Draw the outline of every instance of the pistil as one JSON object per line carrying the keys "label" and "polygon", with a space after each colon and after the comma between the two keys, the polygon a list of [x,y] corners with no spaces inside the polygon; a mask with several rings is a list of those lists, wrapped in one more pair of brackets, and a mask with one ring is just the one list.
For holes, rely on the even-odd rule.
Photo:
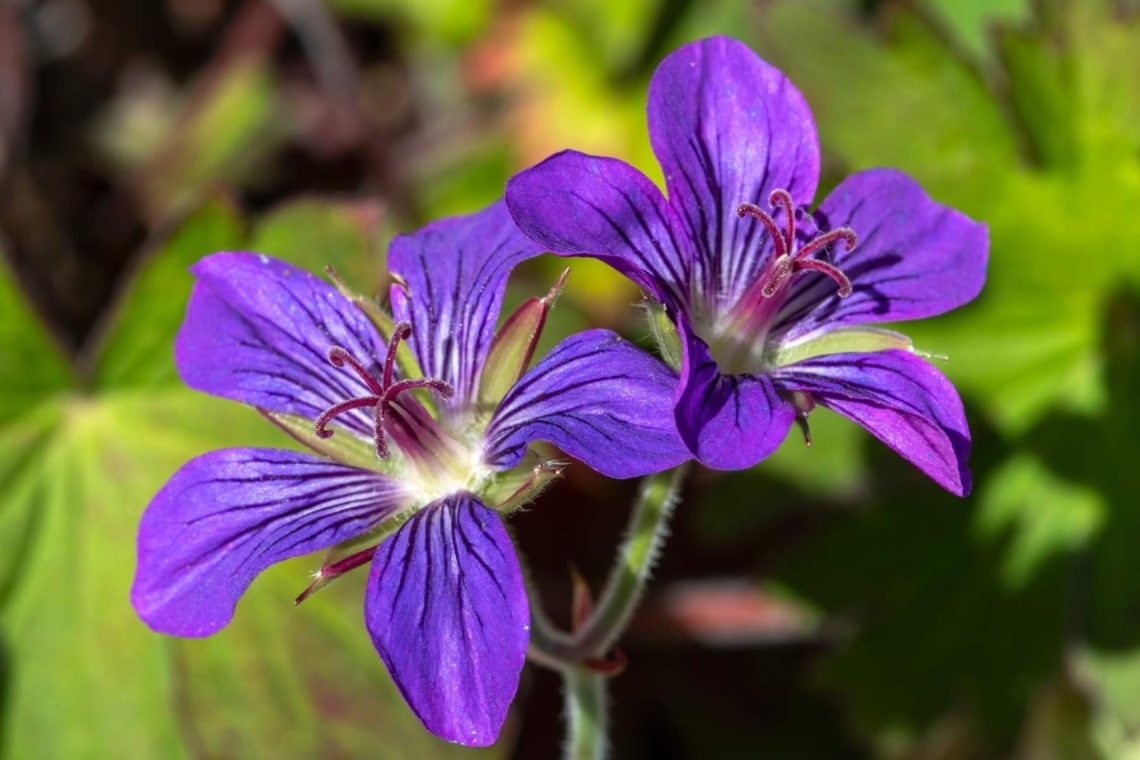
{"label": "pistil", "polygon": [[[424,388],[432,389],[443,399],[451,398],[455,392],[449,384],[439,379],[429,378],[395,380],[396,353],[400,342],[411,336],[411,327],[406,321],[396,325],[390,340],[381,375],[379,380],[358,360],[342,347],[333,345],[328,352],[328,361],[338,369],[348,368],[361,379],[369,391],[368,395],[347,400],[334,405],[322,413],[314,422],[314,433],[321,438],[331,437],[334,431],[328,426],[335,417],[355,409],[373,408],[373,437],[377,455],[381,459],[386,459],[391,455],[386,436],[397,432],[397,440],[409,438],[398,433],[406,433],[410,427],[420,428],[424,433],[430,433],[426,426],[435,427],[426,411],[421,415],[409,411],[419,405],[413,401],[394,405],[397,397],[409,390]],[[416,425],[411,425],[411,418],[416,418]]]}
{"label": "pistil", "polygon": [[843,226],[817,236],[796,250],[795,243],[796,226],[794,201],[788,190],[776,189],[769,195],[769,205],[773,210],[781,209],[785,216],[785,226],[782,230],[768,212],[751,203],[741,203],[736,210],[739,217],[752,216],[761,222],[772,237],[775,245],[775,255],[771,268],[766,277],[760,280],[760,294],[765,298],[772,298],[795,273],[806,270],[819,272],[833,279],[838,286],[838,297],[845,298],[851,294],[852,286],[848,277],[837,267],[830,263],[810,257],[837,242],[845,241],[847,251],[853,250],[857,243],[857,234],[849,227]]}
{"label": "pistil", "polygon": [[844,226],[815,235],[805,243],[797,247],[797,225],[795,201],[787,189],[776,189],[770,193],[768,201],[772,212],[781,212],[782,218],[778,220],[768,211],[752,203],[740,203],[737,208],[737,216],[753,218],[761,223],[773,242],[773,253],[766,266],[726,313],[720,314],[709,328],[707,340],[721,369],[730,372],[762,372],[767,366],[767,332],[783,305],[788,286],[795,275],[808,271],[821,273],[836,282],[838,297],[845,298],[853,292],[851,280],[835,265],[818,257],[836,243],[844,243],[847,251],[853,250],[859,240],[851,227]]}

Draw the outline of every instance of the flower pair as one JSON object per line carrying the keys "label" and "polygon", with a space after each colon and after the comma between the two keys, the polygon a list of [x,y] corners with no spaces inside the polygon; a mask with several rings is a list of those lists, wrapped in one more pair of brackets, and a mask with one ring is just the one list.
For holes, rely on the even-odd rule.
{"label": "flower pair", "polygon": [[[968,491],[968,430],[955,389],[898,334],[872,324],[934,315],[973,299],[983,283],[987,244],[984,227],[934,202],[898,171],[874,170],[852,176],[810,213],[819,167],[818,143],[808,107],[788,80],[736,41],[714,38],[685,46],[664,60],[650,84],[649,133],[666,177],[668,199],[645,177],[621,161],[565,151],[512,179],[503,202],[473,216],[443,220],[393,242],[389,255],[392,315],[285,264],[250,253],[217,253],[195,266],[197,282],[176,347],[178,370],[191,387],[255,406],[318,454],[239,448],[207,454],[185,465],[156,496],[142,518],[133,604],[155,630],[185,636],[210,635],[228,623],[239,597],[262,569],[287,557],[330,549],[309,593],[349,569],[372,562],[365,602],[365,625],[399,689],[430,731],[450,741],[478,745],[494,742],[514,694],[528,641],[528,608],[519,565],[500,516],[531,498],[561,467],[527,456],[531,442],[546,441],[609,477],[631,477],[664,470],[692,457],[722,470],[749,467],[768,455],[817,402],[857,421],[955,494]],[[528,370],[552,295],[526,302],[496,329],[506,278],[514,265],[543,251],[600,257],[631,278],[661,305],[680,348],[680,375],[609,331],[591,330],[566,339]]]}

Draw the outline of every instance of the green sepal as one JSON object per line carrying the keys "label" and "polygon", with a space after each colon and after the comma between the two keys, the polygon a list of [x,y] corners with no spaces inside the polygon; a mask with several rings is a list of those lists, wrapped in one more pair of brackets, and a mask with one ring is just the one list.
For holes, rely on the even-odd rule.
{"label": "green sepal", "polygon": [[402,461],[396,452],[386,460],[382,460],[377,456],[375,447],[351,432],[334,425],[328,427],[334,434],[326,439],[316,435],[313,422],[301,416],[258,409],[260,414],[291,437],[316,453],[340,464],[378,472],[393,477],[398,477],[402,471]]}
{"label": "green sepal", "polygon": [[667,365],[675,371],[680,372],[682,364],[682,348],[679,335],[676,326],[662,305],[650,299],[645,299],[644,304],[647,314],[649,325],[655,342],[662,358]]}
{"label": "green sepal", "polygon": [[898,332],[880,328],[862,326],[838,328],[812,339],[773,350],[765,357],[767,366],[779,367],[821,356],[844,353],[867,353],[892,349],[897,349],[914,352],[913,344],[910,338]]}
{"label": "green sepal", "polygon": [[[322,561],[321,568],[314,574],[312,582],[295,598],[295,603],[299,604],[312,595],[351,570],[369,561],[379,544],[395,532],[412,514],[414,510],[406,509],[389,518],[368,532],[333,546],[328,549]],[[336,567],[343,564],[347,567]]]}
{"label": "green sepal", "polygon": [[497,331],[488,354],[480,380],[479,401],[483,407],[493,409],[527,370],[546,321],[546,315],[561,291],[569,272],[567,267],[546,296],[527,300],[507,318]]}
{"label": "green sepal", "polygon": [[523,463],[509,471],[498,475],[489,485],[480,490],[480,496],[488,506],[507,515],[525,506],[538,497],[548,485],[561,475],[569,463],[563,460],[548,459],[540,456],[532,449]]}

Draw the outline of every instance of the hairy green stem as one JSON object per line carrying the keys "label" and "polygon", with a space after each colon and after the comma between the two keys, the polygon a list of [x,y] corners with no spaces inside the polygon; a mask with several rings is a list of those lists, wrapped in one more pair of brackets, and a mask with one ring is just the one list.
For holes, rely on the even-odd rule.
{"label": "hairy green stem", "polygon": [[603,758],[606,753],[605,675],[584,664],[589,660],[604,660],[628,624],[641,599],[662,544],[668,533],[668,522],[689,467],[682,465],[672,470],[646,478],[631,515],[629,527],[599,600],[584,623],[571,635],[556,630],[546,618],[532,594],[531,660],[559,671],[564,679],[566,710],[569,727],[565,749],[565,758]]}
{"label": "hairy green stem", "polygon": [[624,631],[642,596],[661,547],[668,533],[668,522],[677,501],[680,487],[688,469],[685,464],[673,470],[646,478],[631,517],[628,531],[600,598],[588,620],[573,637],[576,649],[587,657],[604,657]]}
{"label": "hairy green stem", "polygon": [[608,716],[606,701],[605,677],[581,665],[568,667],[562,670],[568,728],[564,750],[565,760],[602,760],[607,756]]}

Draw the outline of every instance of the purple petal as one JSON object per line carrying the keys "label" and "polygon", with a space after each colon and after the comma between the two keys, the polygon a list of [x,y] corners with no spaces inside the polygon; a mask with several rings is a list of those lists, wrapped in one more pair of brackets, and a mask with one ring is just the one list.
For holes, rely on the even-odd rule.
{"label": "purple petal", "polygon": [[844,299],[837,298],[835,282],[825,277],[801,275],[782,309],[773,333],[784,331],[781,340],[793,340],[820,329],[846,325],[908,320],[938,315],[976,298],[984,282],[988,253],[988,229],[957,211],[934,202],[913,179],[894,169],[874,169],[854,174],[839,185],[821,205],[815,215],[824,231],[846,225],[855,230],[860,242],[848,253],[842,245],[832,246],[832,262],[852,280],[853,294]]}
{"label": "purple petal", "polygon": [[464,407],[470,402],[492,340],[508,275],[515,265],[543,251],[519,231],[501,201],[478,213],[436,221],[413,234],[395,237],[389,249],[388,268],[404,283],[391,288],[393,309],[397,319],[410,322],[414,331],[410,343],[425,377],[445,380],[456,391],[451,401],[441,401],[445,406]]}
{"label": "purple petal", "polygon": [[507,184],[506,201],[519,227],[529,236],[556,254],[593,256],[610,264],[659,300],[683,311],[687,311],[691,263],[695,255],[676,215],[655,185],[636,169],[616,159],[591,156],[574,151],[564,151],[513,177]]}
{"label": "purple petal", "polygon": [[365,604],[365,621],[376,647],[404,698],[429,731],[446,740],[472,746],[485,746],[495,742],[516,691],[529,640],[529,610],[520,568],[510,539],[497,513],[484,506],[476,497],[466,492],[453,494],[420,510],[376,551]]}
{"label": "purple petal", "polygon": [[762,225],[738,218],[735,211],[740,202],[750,202],[767,209],[770,191],[780,188],[788,190],[799,205],[813,200],[819,171],[818,139],[811,113],[801,94],[780,71],[764,62],[744,44],[723,36],[687,44],[661,62],[650,83],[648,113],[650,139],[665,175],[671,205],[679,211],[691,238],[699,242],[701,288],[708,298],[730,305],[756,276],[773,246]]}
{"label": "purple petal", "polygon": [[[198,277],[175,346],[176,365],[184,382],[196,389],[274,411],[294,414],[312,419],[336,403],[368,394],[366,386],[354,373],[332,367],[327,358],[329,347],[339,345],[367,366],[383,359],[386,349],[366,317],[331,286],[309,273],[272,258],[250,253],[219,253],[204,258],[190,270]],[[358,410],[338,417],[336,421],[366,435],[372,430],[369,412]]]}
{"label": "purple petal", "polygon": [[228,625],[238,600],[257,574],[278,561],[320,550],[363,533],[407,505],[407,497],[399,484],[381,474],[327,462],[302,453],[265,449],[228,449],[208,453],[185,464],[160,490],[142,516],[138,537],[138,562],[130,599],[140,617],[155,631],[180,636],[207,636]]}
{"label": "purple petal", "polygon": [[774,452],[786,436],[794,419],[794,411],[790,404],[779,396],[768,377],[761,375],[726,375],[721,373],[705,344],[682,324],[679,328],[684,352],[683,384],[678,393],[675,408],[675,419],[678,431],[694,456],[707,467],[724,470],[746,469],[753,466]]}
{"label": "purple petal", "polygon": [[970,489],[970,474],[967,468],[970,437],[961,401],[955,389],[939,371],[922,358],[906,351],[890,350],[881,352],[858,354],[839,354],[816,358],[781,368],[774,380],[781,389],[809,391],[817,402],[857,422],[950,492],[963,497]]}
{"label": "purple petal", "polygon": [[503,470],[518,465],[531,441],[540,440],[550,442],[604,475],[621,479],[665,470],[690,458],[689,452],[677,435],[672,419],[672,400],[678,379],[664,364],[606,329],[582,332],[561,342],[552,352],[518,381],[498,408],[486,432],[487,462]]}

